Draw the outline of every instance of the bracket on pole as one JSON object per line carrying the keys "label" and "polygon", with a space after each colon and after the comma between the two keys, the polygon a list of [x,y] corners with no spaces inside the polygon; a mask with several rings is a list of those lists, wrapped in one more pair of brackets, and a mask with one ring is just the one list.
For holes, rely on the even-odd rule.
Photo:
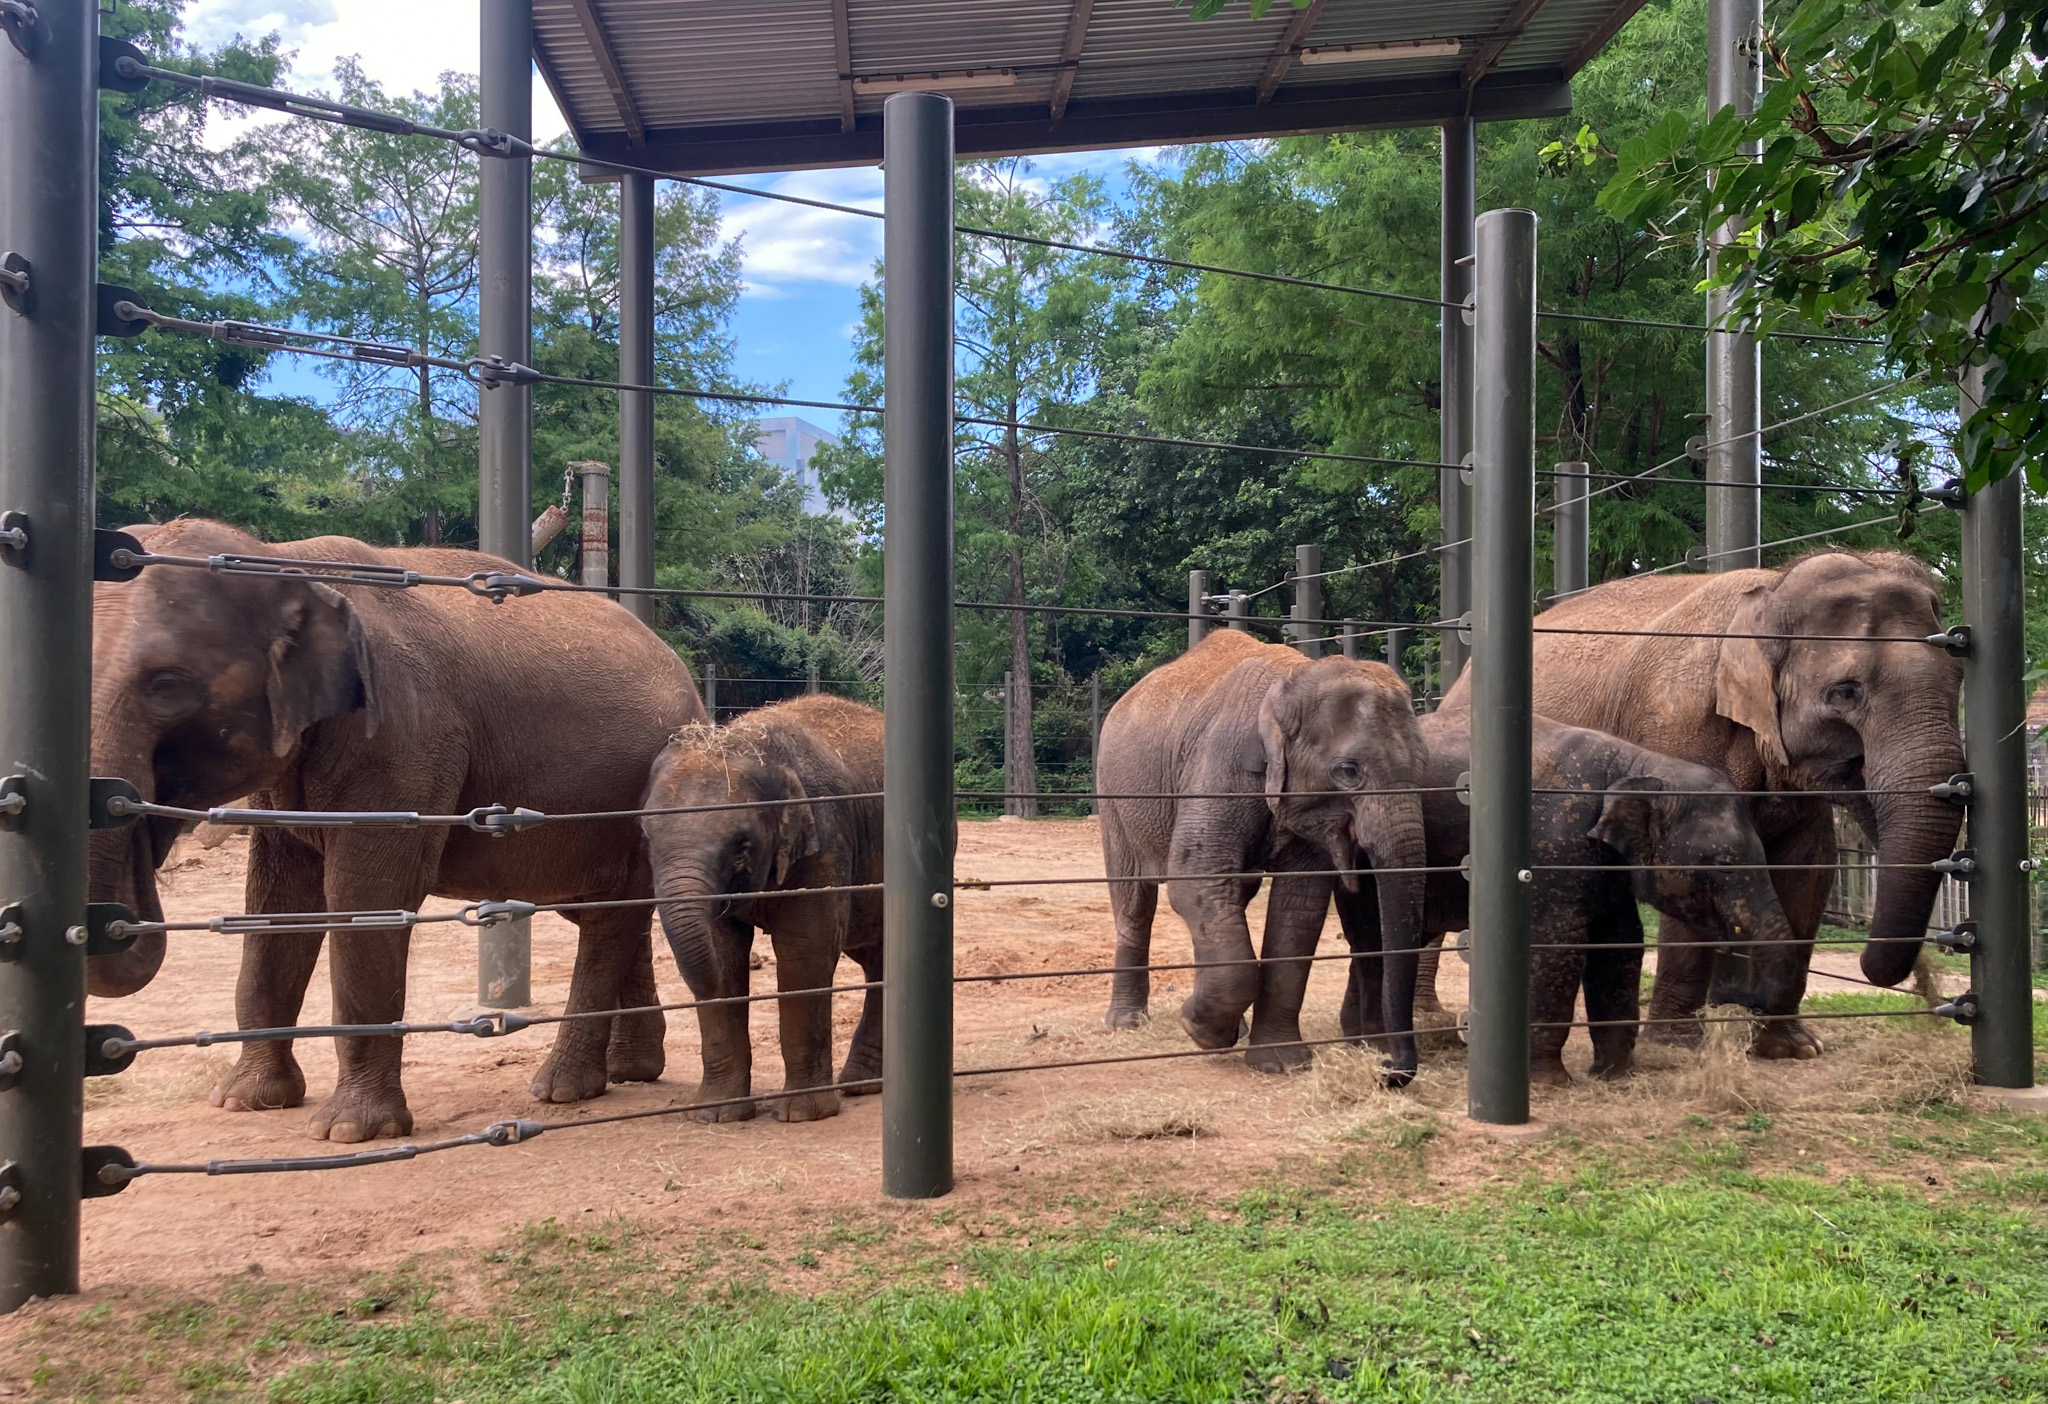
{"label": "bracket on pole", "polygon": [[12,1090],[16,1086],[25,1065],[20,1034],[11,1030],[0,1034],[0,1091]]}
{"label": "bracket on pole", "polygon": [[124,1045],[132,1044],[134,1036],[126,1027],[111,1024],[101,1025],[88,1024],[84,1029],[84,1076],[91,1077],[116,1075],[124,1071],[135,1061],[136,1049]]}
{"label": "bracket on pole", "polygon": [[14,47],[26,58],[34,59],[39,45],[38,26],[39,16],[35,5],[28,0],[0,0],[0,28],[5,30]]}
{"label": "bracket on pole", "polygon": [[93,579],[97,582],[117,583],[132,580],[142,573],[146,565],[139,559],[117,564],[113,558],[117,553],[125,551],[138,558],[146,558],[149,553],[139,540],[127,532],[97,528],[94,533]]}
{"label": "bracket on pole", "polygon": [[1947,953],[1968,953],[1978,947],[1978,924],[1972,920],[1960,921],[1951,929],[1940,932],[1929,939]]}
{"label": "bracket on pole", "polygon": [[144,305],[137,291],[122,286],[100,283],[95,285],[96,297],[96,335],[128,339],[140,336],[151,324],[141,317],[124,316],[118,309],[123,302],[135,308]]}
{"label": "bracket on pole", "polygon": [[139,934],[131,930],[116,932],[113,928],[116,924],[133,925],[136,921],[135,913],[121,903],[88,903],[86,909],[86,932],[85,951],[88,956],[118,955],[126,951]]}
{"label": "bracket on pole", "polygon": [[145,91],[151,80],[147,74],[137,71],[123,71],[121,59],[131,60],[131,69],[137,70],[148,66],[148,57],[138,48],[129,42],[103,34],[98,37],[98,65],[97,84],[100,89],[133,94]]}
{"label": "bracket on pole", "polygon": [[1931,1012],[1936,1015],[1949,1018],[1958,1024],[1969,1025],[1976,1023],[1982,1014],[1981,1005],[1978,995],[1973,991],[1966,991],[1950,1001],[1935,1006]]}
{"label": "bracket on pole", "polygon": [[9,251],[0,257],[0,301],[18,314],[27,315],[35,310],[36,302],[32,278],[32,264],[18,252]]}
{"label": "bracket on pole", "polygon": [[1981,872],[1974,849],[1959,849],[1947,859],[1937,860],[1930,865],[1935,871],[1964,882],[1975,881]]}
{"label": "bracket on pole", "polygon": [[25,934],[23,923],[25,915],[20,904],[0,904],[0,962],[13,961],[20,958],[22,944]]}
{"label": "bracket on pole", "polygon": [[1929,787],[1929,793],[1934,797],[1945,800],[1959,807],[1967,807],[1974,794],[1974,775],[1968,771],[1952,775],[1948,780]]}
{"label": "bracket on pole", "polygon": [[0,563],[24,569],[28,564],[30,543],[28,514],[18,511],[0,512]]}
{"label": "bracket on pole", "polygon": [[139,810],[116,806],[111,802],[117,799],[138,803],[142,801],[139,791],[131,782],[117,778],[93,777],[89,780],[88,825],[89,830],[119,829],[134,823],[139,817]]}
{"label": "bracket on pole", "polygon": [[82,1197],[90,1199],[119,1194],[134,1177],[129,1172],[135,1169],[136,1163],[132,1156],[122,1148],[111,1146],[89,1146],[82,1149]]}
{"label": "bracket on pole", "polygon": [[27,808],[27,777],[19,775],[0,776],[0,832],[19,830],[22,826],[22,820]]}
{"label": "bracket on pole", "polygon": [[19,1166],[14,1160],[0,1161],[0,1224],[8,1221],[22,1201],[21,1177]]}

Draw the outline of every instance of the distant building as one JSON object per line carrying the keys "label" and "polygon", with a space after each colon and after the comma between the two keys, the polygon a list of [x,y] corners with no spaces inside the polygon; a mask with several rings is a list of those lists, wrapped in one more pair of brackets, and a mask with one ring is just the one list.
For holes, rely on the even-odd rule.
{"label": "distant building", "polygon": [[802,487],[804,510],[814,514],[830,514],[833,510],[822,491],[813,460],[819,445],[836,445],[838,441],[835,435],[798,417],[782,416],[757,420],[759,433],[754,443],[760,453],[794,479]]}

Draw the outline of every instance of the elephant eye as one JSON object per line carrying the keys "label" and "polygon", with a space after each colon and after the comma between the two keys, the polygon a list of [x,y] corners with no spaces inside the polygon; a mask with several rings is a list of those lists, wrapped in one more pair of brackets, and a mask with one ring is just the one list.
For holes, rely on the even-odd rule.
{"label": "elephant eye", "polygon": [[1863,688],[1861,682],[1853,679],[1845,679],[1832,684],[1826,689],[1825,697],[1828,704],[1837,707],[1849,707],[1860,703],[1863,697]]}
{"label": "elephant eye", "polygon": [[173,669],[164,669],[150,673],[141,685],[146,706],[159,714],[184,710],[202,701],[204,689],[197,679],[185,672]]}
{"label": "elephant eye", "polygon": [[1331,776],[1341,785],[1347,787],[1357,786],[1362,776],[1361,768],[1354,760],[1342,759],[1331,765]]}

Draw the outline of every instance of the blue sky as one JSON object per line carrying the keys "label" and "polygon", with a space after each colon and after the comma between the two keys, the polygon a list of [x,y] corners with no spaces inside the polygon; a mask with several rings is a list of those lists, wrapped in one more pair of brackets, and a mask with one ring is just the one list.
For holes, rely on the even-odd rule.
{"label": "blue sky", "polygon": [[[744,288],[732,328],[737,347],[734,373],[743,380],[770,385],[785,382],[798,398],[839,399],[850,367],[850,340],[858,315],[858,291],[880,253],[880,223],[773,202],[722,196],[724,233],[742,243]],[[433,88],[444,71],[474,72],[477,66],[478,0],[192,0],[187,9],[187,37],[201,44],[277,32],[294,55],[290,84],[303,91],[329,88],[337,59],[357,55],[369,76],[396,92]],[[728,177],[737,183],[879,209],[882,179],[877,168]],[[1157,159],[1157,150],[1045,157],[1036,164],[1040,174],[1054,178],[1085,169],[1103,175],[1113,196],[1122,192],[1127,161]],[[311,362],[277,357],[270,384],[279,391],[325,398],[330,384]],[[545,140],[566,127],[537,75],[534,89],[535,137]],[[830,428],[830,416],[810,415]]]}

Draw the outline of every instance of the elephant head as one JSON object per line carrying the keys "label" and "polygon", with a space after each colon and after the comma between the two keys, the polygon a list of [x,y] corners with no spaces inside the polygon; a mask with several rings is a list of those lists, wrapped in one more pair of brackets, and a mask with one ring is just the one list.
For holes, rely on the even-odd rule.
{"label": "elephant head", "polygon": [[700,812],[649,816],[642,820],[653,865],[661,920],[679,967],[690,977],[711,972],[719,946],[711,939],[712,897],[773,891],[787,886],[792,869],[821,851],[815,805],[802,803],[807,791],[794,770],[763,755],[747,738],[700,723],[680,731],[655,761],[644,807],[652,809],[704,807]]}
{"label": "elephant head", "polygon": [[[240,578],[159,565],[131,581],[95,586],[91,744],[93,775],[128,780],[147,801],[187,808],[212,807],[270,786],[285,774],[309,729],[328,718],[363,709],[371,733],[377,724],[369,654],[358,617],[343,595],[321,583],[288,577]],[[121,902],[145,920],[162,919],[154,876],[181,827],[176,819],[146,818],[125,827],[93,833],[88,884],[92,901]],[[145,987],[164,959],[164,937],[141,935],[121,954],[88,959],[88,990],[96,996],[123,996]],[[263,552],[263,543],[216,522],[188,521],[139,531],[152,551],[180,555]]]}
{"label": "elephant head", "polygon": [[1918,642],[1868,642],[1778,637],[1804,634],[1916,640],[1940,631],[1942,596],[1931,574],[1917,562],[1899,553],[1823,552],[1804,558],[1746,593],[1727,631],[1766,637],[1725,639],[1720,646],[1714,681],[1717,712],[1753,732],[1759,757],[1780,788],[1863,789],[1869,794],[1850,806],[1875,840],[1880,864],[1875,915],[1861,962],[1865,976],[1884,985],[1896,984],[1912,970],[1941,879],[1929,864],[1949,855],[1959,830],[1961,811],[1928,791],[1965,767],[1959,724],[1960,663],[1943,650]]}
{"label": "elephant head", "polygon": [[[1767,1015],[1795,1015],[1804,992],[1807,943],[1796,943],[1765,866],[1768,860],[1747,804],[1716,772],[1688,766],[1674,784],[1656,775],[1629,776],[1607,790],[1599,818],[1588,834],[1630,864],[1660,868],[1632,873],[1634,898],[1695,927],[1718,931],[1748,953],[1757,988],[1719,996],[1722,1002],[1743,1004]],[[1727,789],[1726,797],[1685,792],[1709,789]]]}

